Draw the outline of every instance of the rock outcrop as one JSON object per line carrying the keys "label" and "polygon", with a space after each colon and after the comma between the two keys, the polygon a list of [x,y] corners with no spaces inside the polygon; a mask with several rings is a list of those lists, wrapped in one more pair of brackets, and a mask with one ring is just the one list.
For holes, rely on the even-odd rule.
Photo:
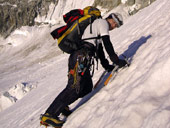
{"label": "rock outcrop", "polygon": [[45,15],[48,13],[49,7],[49,5],[53,2],[54,4],[56,0],[0,0],[0,35],[4,36],[2,37],[7,37],[11,32],[17,28],[19,28],[26,25],[31,26],[35,24],[34,20],[37,16],[38,14],[41,15]]}

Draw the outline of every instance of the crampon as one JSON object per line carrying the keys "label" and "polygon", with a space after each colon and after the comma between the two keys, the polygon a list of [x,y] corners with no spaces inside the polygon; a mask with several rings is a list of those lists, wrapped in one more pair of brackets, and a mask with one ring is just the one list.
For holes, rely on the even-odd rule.
{"label": "crampon", "polygon": [[42,121],[40,121],[40,126],[45,126],[45,128],[50,127],[58,128],[62,128],[62,126],[59,126],[55,127],[48,124]]}

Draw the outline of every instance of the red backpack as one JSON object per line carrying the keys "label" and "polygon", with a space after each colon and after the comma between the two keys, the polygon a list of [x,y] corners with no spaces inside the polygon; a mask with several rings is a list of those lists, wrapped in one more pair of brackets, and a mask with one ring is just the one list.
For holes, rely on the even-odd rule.
{"label": "red backpack", "polygon": [[63,16],[64,22],[65,20],[66,25],[63,26],[58,28],[51,32],[52,37],[55,39],[57,39],[61,37],[68,29],[74,22],[75,21],[80,18],[84,16],[84,11],[80,9],[75,9],[73,10],[72,10],[64,15]]}

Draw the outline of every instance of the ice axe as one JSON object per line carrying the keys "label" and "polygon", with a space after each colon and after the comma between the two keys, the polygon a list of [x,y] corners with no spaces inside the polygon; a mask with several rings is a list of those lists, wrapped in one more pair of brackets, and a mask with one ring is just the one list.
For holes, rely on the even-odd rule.
{"label": "ice axe", "polygon": [[130,65],[130,63],[127,57],[123,54],[121,55],[123,56],[125,61],[126,61],[128,68]]}

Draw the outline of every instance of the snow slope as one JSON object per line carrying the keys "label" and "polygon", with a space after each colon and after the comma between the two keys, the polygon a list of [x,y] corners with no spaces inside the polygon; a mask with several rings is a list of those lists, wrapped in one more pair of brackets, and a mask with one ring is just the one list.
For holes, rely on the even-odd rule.
{"label": "snow slope", "polygon": [[[125,23],[121,28],[113,30],[110,34],[115,50],[119,55],[123,53],[131,59],[132,64],[129,68],[122,70],[114,80],[80,107],[69,117],[63,127],[66,128],[144,128],[170,128],[170,66],[170,41],[169,43],[170,35],[170,0],[158,0],[150,6],[140,11],[135,15],[127,19]],[[6,40],[1,39],[0,50],[0,87],[1,97],[6,92],[16,85],[22,84],[26,86],[34,85],[32,90],[10,107],[0,112],[0,127],[5,128],[39,128],[39,115],[44,112],[49,105],[65,86],[67,82],[67,61],[68,55],[60,52],[56,45],[56,42],[50,37],[49,33],[52,29],[47,26],[37,27],[36,26],[31,28],[25,27],[17,31]],[[96,81],[104,69],[99,65],[99,70],[95,72],[93,80]],[[72,108],[78,104],[82,100],[86,100],[88,96],[71,105]]]}

